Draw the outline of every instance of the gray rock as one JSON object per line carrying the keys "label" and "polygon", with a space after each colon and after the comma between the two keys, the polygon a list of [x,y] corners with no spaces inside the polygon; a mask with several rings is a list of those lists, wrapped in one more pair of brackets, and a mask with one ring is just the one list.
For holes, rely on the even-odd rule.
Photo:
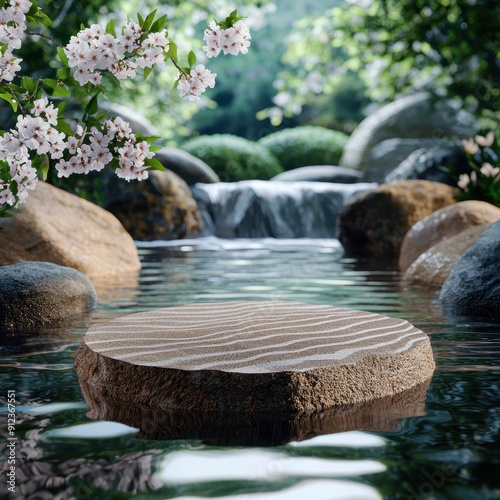
{"label": "gray rock", "polygon": [[314,166],[307,166],[283,172],[273,177],[270,181],[278,181],[291,182],[302,181],[321,182],[344,183],[352,184],[353,183],[361,182],[362,174],[358,171],[337,166],[325,165],[316,165]]}
{"label": "gray rock", "polygon": [[399,138],[417,139],[422,138],[438,140],[448,137],[467,137],[475,134],[477,130],[477,124],[475,118],[469,113],[462,109],[459,104],[452,101],[435,98],[430,94],[425,92],[401,98],[383,107],[370,115],[358,126],[349,139],[340,161],[341,166],[364,171],[369,154],[376,145],[388,139]]}
{"label": "gray rock", "polygon": [[474,317],[497,321],[500,321],[500,267],[498,258],[500,254],[500,221],[493,224],[481,235],[473,246],[467,250],[453,268],[441,291],[440,296],[444,311],[452,317]]}
{"label": "gray rock", "polygon": [[4,332],[13,331],[18,332],[37,331],[43,328],[58,326],[77,316],[90,311],[97,305],[97,296],[94,288],[88,277],[75,269],[46,262],[31,262],[18,263],[0,267],[0,330]]}
{"label": "gray rock", "polygon": [[212,183],[219,182],[220,179],[210,166],[200,159],[181,149],[170,147],[165,147],[155,153],[155,158],[162,163],[165,168],[172,171],[180,177],[190,186],[199,183]]}
{"label": "gray rock", "polygon": [[385,177],[385,182],[393,182],[402,180],[417,179],[423,179],[447,184],[455,186],[457,181],[451,174],[442,167],[448,165],[452,165],[456,170],[458,175],[470,171],[462,145],[456,144],[454,145],[440,146],[436,146],[429,149],[422,148],[415,151],[411,154],[390,173]]}
{"label": "gray rock", "polygon": [[116,117],[120,117],[128,122],[129,122],[131,128],[134,133],[138,132],[144,136],[159,136],[161,135],[154,125],[143,115],[137,111],[129,107],[117,103],[103,102],[99,102],[99,108],[109,113],[110,116]]}

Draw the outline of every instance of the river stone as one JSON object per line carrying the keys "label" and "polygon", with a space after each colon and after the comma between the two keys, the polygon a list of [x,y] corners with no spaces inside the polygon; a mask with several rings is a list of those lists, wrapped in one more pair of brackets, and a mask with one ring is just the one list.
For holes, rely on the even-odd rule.
{"label": "river stone", "polygon": [[454,196],[457,190],[447,185],[424,180],[410,180],[387,184],[383,184],[372,190],[352,197],[342,209],[339,216],[339,239],[347,254],[389,261],[397,261],[401,244],[407,232],[415,223],[428,215],[445,206],[455,203]]}
{"label": "river stone", "polygon": [[465,173],[469,173],[471,169],[469,165],[462,144],[450,145],[435,146],[428,149],[422,148],[417,150],[412,153],[391,172],[385,177],[385,182],[392,182],[411,179],[423,179],[435,182],[440,182],[454,186],[457,184],[457,178],[451,175],[449,171],[444,167],[448,165],[452,166],[458,174]]}
{"label": "river stone", "polygon": [[180,239],[197,236],[202,226],[202,221],[195,201],[187,184],[178,176],[170,171],[151,171],[147,179],[139,182],[129,182],[116,178],[109,185],[105,208],[115,215],[134,239],[143,241]]}
{"label": "river stone", "polygon": [[0,266],[23,261],[46,261],[73,268],[84,273],[94,281],[136,276],[141,267],[136,247],[133,240],[120,223],[113,215],[98,206],[39,180],[35,190],[31,192],[25,204],[21,206],[13,217],[0,219]]}
{"label": "river stone", "polygon": [[465,252],[476,242],[479,237],[491,224],[487,223],[473,226],[472,226],[452,236],[446,238],[440,241],[422,253],[408,268],[403,275],[403,279],[410,284],[415,284],[426,285],[431,288],[438,289],[444,284],[454,266]]}
{"label": "river stone", "polygon": [[200,159],[181,149],[170,147],[165,147],[155,152],[155,158],[167,169],[173,172],[183,179],[189,186],[199,183],[211,183],[220,182],[220,179],[210,166]]}
{"label": "river stone", "polygon": [[341,166],[360,170],[364,170],[367,158],[373,148],[378,144],[388,139],[399,138],[421,138],[439,140],[446,137],[469,137],[475,134],[477,130],[477,124],[475,118],[458,104],[450,100],[439,99],[426,92],[421,92],[401,98],[381,108],[362,121],[349,138],[340,161]]}
{"label": "river stone", "polygon": [[499,266],[500,244],[500,221],[496,221],[478,239],[474,245],[467,250],[453,268],[442,288],[440,296],[445,312],[453,317],[471,317],[482,318],[496,322],[500,320],[500,273]]}
{"label": "river stone", "polygon": [[88,277],[77,270],[47,262],[21,262],[14,264],[0,267],[0,331],[30,332],[63,323],[69,319],[92,310],[97,304],[97,296],[94,288]]}
{"label": "river stone", "polygon": [[113,103],[102,101],[104,102],[99,102],[100,109],[108,112],[109,117],[120,117],[129,123],[130,127],[134,133],[139,133],[147,137],[149,136],[156,137],[161,135],[158,130],[144,115],[132,108],[118,103]]}
{"label": "river stone", "polygon": [[361,182],[362,174],[358,171],[341,167],[328,165],[317,165],[313,166],[306,166],[283,172],[273,177],[270,181],[276,181],[295,182],[299,181],[318,182],[345,183],[356,183]]}
{"label": "river stone", "polygon": [[417,258],[427,250],[439,242],[451,237],[472,226],[495,222],[500,219],[500,208],[486,202],[474,200],[467,200],[447,206],[435,212],[414,224],[406,234],[401,245],[399,263],[400,270],[405,272]]}
{"label": "river stone", "polygon": [[75,365],[79,379],[89,385],[95,393],[118,400],[128,406],[143,406],[194,415],[216,415],[220,418],[257,414],[261,416],[288,416],[324,410],[328,408],[365,403],[381,397],[394,395],[426,382],[431,378],[434,368],[433,356],[428,336],[404,320],[386,317],[378,314],[324,305],[312,305],[290,302],[256,301],[202,304],[159,309],[125,316],[93,327],[88,331],[77,353]]}

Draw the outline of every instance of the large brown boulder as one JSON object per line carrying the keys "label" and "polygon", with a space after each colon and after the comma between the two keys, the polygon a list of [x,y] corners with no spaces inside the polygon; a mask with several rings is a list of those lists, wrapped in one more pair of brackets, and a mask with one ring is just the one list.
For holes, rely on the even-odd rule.
{"label": "large brown boulder", "polygon": [[365,192],[355,196],[341,210],[339,218],[339,239],[348,254],[392,261],[398,260],[400,247],[406,233],[415,223],[428,215],[445,206],[456,203],[453,197],[457,189],[444,184],[423,180],[410,180],[387,184],[383,184],[371,191]]}
{"label": "large brown boulder", "polygon": [[134,239],[145,241],[161,239],[165,240],[187,238],[197,236],[202,226],[202,219],[190,190],[185,181],[173,172],[166,170],[164,171],[152,171],[146,180],[138,182],[129,182],[119,179],[112,179],[110,183],[106,209],[115,215]]}
{"label": "large brown boulder", "polygon": [[419,284],[438,289],[444,284],[454,266],[466,251],[475,244],[481,234],[492,224],[486,223],[467,228],[453,236],[443,239],[422,253],[407,269],[403,277],[405,281],[410,284]]}
{"label": "large brown boulder", "polygon": [[0,220],[0,266],[25,261],[46,261],[77,269],[92,279],[115,278],[137,274],[141,267],[136,247],[131,237],[115,217],[101,208],[44,182],[39,182],[35,189],[13,217]]}
{"label": "large brown boulder", "polygon": [[419,256],[439,242],[445,240],[470,227],[487,223],[490,224],[500,219],[500,208],[482,201],[472,200],[466,200],[440,209],[416,223],[407,233],[401,245],[399,264],[401,271],[406,271],[409,267]]}

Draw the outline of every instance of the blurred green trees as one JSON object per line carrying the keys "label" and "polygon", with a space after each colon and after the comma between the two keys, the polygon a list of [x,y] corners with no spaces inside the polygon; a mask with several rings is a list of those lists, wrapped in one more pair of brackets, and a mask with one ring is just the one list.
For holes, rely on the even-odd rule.
{"label": "blurred green trees", "polygon": [[277,109],[270,109],[267,113],[293,115],[296,108],[314,101],[316,95],[334,95],[344,75],[351,74],[361,77],[369,97],[380,102],[392,100],[397,96],[419,90],[428,90],[436,94],[461,99],[469,109],[490,117],[500,111],[500,1],[494,0],[346,0],[344,6],[329,9],[322,16],[311,16],[301,21],[289,42],[287,52],[283,59],[287,67],[278,78]]}

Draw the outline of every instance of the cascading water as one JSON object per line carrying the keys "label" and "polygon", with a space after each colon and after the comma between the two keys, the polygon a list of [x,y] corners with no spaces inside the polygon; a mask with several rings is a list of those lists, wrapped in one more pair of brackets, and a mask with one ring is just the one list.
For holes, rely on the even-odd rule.
{"label": "cascading water", "polygon": [[282,238],[334,238],[337,234],[337,217],[341,208],[352,195],[376,187],[375,183],[342,184],[319,182],[272,182],[255,180],[230,183],[197,184],[191,189],[203,218],[204,226],[202,236],[216,236],[224,238],[261,238],[265,237]]}

